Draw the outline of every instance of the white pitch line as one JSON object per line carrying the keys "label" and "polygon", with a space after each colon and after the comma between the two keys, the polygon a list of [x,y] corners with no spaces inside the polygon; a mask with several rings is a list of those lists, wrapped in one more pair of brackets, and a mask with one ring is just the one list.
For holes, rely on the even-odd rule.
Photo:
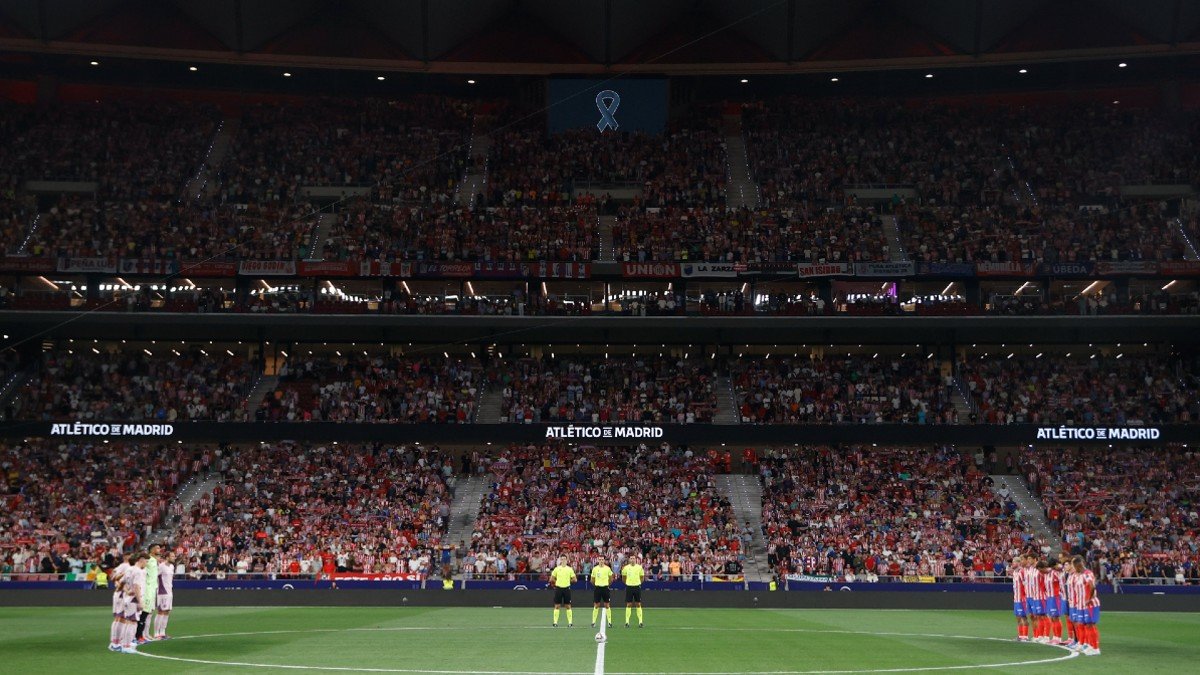
{"label": "white pitch line", "polygon": [[[1078,657],[1079,653],[1058,645],[1039,645],[1035,643],[1030,646],[1046,646],[1067,651],[1066,655],[1051,658],[1003,663],[851,670],[733,671],[680,671],[607,673],[607,675],[847,675],[852,674],[928,672],[1016,667],[1060,662]],[[341,672],[390,673],[426,673],[432,675],[590,675],[587,672],[502,671],[406,669],[339,666],[319,666],[289,665],[195,659],[153,654],[138,649],[137,654],[145,657],[180,662],[207,665]],[[661,627],[655,630],[700,631],[733,631],[859,635],[878,637],[916,637],[994,641],[1012,643],[1011,639],[983,636],[861,631],[826,629],[782,628],[726,628],[711,626],[693,627]],[[184,636],[172,639],[193,639],[236,636],[373,631],[454,630],[456,628],[416,627],[382,627],[376,628],[282,630]],[[603,675],[603,650],[605,643],[601,642],[598,646],[596,669],[591,675]],[[521,628],[546,628],[544,626]]]}
{"label": "white pitch line", "polygon": [[594,670],[594,675],[604,675],[604,668],[606,641],[606,626],[608,609],[602,606],[600,614],[600,634],[602,638],[597,645],[597,651]]}

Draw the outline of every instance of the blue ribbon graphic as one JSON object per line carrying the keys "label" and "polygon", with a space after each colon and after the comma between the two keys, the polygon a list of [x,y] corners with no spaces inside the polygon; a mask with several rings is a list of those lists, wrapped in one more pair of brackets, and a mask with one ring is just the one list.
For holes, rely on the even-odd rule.
{"label": "blue ribbon graphic", "polygon": [[[614,116],[620,104],[620,97],[617,92],[610,90],[603,90],[597,94],[595,101],[598,109],[602,116],[596,125],[599,131],[602,132],[607,128],[614,130],[618,130],[619,126]],[[606,99],[611,102],[606,103]]]}

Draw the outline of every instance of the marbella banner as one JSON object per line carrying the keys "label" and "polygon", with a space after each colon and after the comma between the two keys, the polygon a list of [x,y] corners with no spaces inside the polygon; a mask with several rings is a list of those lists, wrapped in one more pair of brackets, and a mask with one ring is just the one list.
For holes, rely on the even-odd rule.
{"label": "marbella banner", "polygon": [[1035,273],[1035,265],[1031,262],[1014,262],[982,262],[976,264],[976,275],[981,277],[998,276],[1027,276]]}
{"label": "marbella banner", "polygon": [[798,274],[801,278],[836,276],[848,275],[853,272],[849,263],[842,263],[823,263],[801,264],[796,267]]}

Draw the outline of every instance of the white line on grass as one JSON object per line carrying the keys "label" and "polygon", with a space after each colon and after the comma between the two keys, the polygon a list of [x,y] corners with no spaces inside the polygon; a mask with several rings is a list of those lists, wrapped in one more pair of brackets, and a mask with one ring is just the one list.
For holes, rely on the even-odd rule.
{"label": "white line on grass", "polygon": [[600,624],[599,624],[601,640],[597,643],[597,652],[594,670],[594,675],[604,675],[604,666],[606,642],[606,624],[608,617],[607,615],[608,609],[602,606],[600,614]]}
{"label": "white line on grass", "polygon": [[[151,658],[206,665],[344,672],[391,673],[426,673],[432,675],[604,675],[603,660],[605,641],[598,644],[596,667],[594,673],[557,671],[551,673],[539,671],[434,670],[337,666],[308,666],[208,660],[167,656],[138,650],[137,655]],[[845,670],[709,671],[653,671],[608,673],[607,675],[846,675],[854,673],[905,673],[1002,668],[1046,664],[1064,661],[1079,657],[1078,653],[1061,646],[1032,643],[1030,646],[1045,646],[1066,651],[1065,655],[1052,658],[1002,663],[900,668]],[[731,628],[711,626],[694,627],[660,627],[655,630],[698,631],[729,631],[860,635],[875,637],[914,637],[994,641],[1011,643],[1011,639],[983,636],[791,628]],[[392,631],[457,630],[453,628],[424,627],[382,627],[374,628],[283,630],[183,636],[172,640],[259,635],[298,634],[369,631]],[[530,626],[521,628],[545,628],[545,626]]]}

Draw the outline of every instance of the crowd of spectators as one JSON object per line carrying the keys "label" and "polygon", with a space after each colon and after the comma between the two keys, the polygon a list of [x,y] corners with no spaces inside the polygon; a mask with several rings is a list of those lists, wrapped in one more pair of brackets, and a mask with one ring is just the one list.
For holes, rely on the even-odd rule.
{"label": "crowd of spectators", "polygon": [[140,348],[101,350],[83,345],[76,349],[48,351],[43,354],[37,373],[18,391],[12,404],[14,419],[88,421],[157,421],[168,422],[190,420],[245,421],[247,417],[247,398],[259,370],[245,358],[205,353],[199,348],[173,348],[164,344]]}
{"label": "crowd of spectators", "polygon": [[398,423],[473,423],[482,384],[481,368],[476,361],[451,358],[417,358],[346,353],[346,356],[292,357],[279,368],[279,387],[264,398],[255,414],[258,420],[279,421],[385,422]]}
{"label": "crowd of spectators", "polygon": [[339,218],[339,225],[327,235],[322,254],[326,259],[362,258],[389,261],[467,261],[524,262],[545,260],[564,261],[589,261],[597,258],[599,251],[599,227],[596,212],[585,204],[538,208],[526,206],[467,208],[454,203],[436,204],[384,204],[362,201],[351,205]]}
{"label": "crowd of spectators", "polygon": [[1062,357],[1040,358],[1023,355],[1010,358],[1002,354],[966,360],[961,364],[960,374],[977,411],[974,415],[980,423],[997,424],[1150,425],[1170,423],[1190,423],[1200,418],[1200,369],[1194,358],[1132,355],[1090,357],[1083,354]]}
{"label": "crowd of spectators", "polygon": [[968,455],[950,447],[924,448],[821,447],[772,450],[757,464],[763,485],[762,519],[770,567],[780,576],[805,575],[812,580],[842,581],[876,579],[880,577],[953,577],[979,581],[1006,575],[1006,563],[1016,554],[1042,545],[1022,526],[1015,503],[1005,503],[992,490],[991,477]]}
{"label": "crowd of spectators", "polygon": [[338,572],[405,574],[423,578],[439,563],[439,548],[448,523],[454,475],[452,463],[436,448],[368,444],[344,446],[278,442],[221,453],[211,467],[221,476],[221,483],[181,517],[172,546],[181,552],[182,576],[201,575],[265,574],[310,576]]}
{"label": "crowd of spectators", "polygon": [[1200,583],[1200,517],[1197,505],[1200,501],[1200,453],[1186,448],[1038,448],[1025,450],[1021,456],[1021,468],[1045,507],[1049,523],[1063,533],[1062,548],[1065,553],[1084,556],[1108,578],[1116,578],[1128,583],[1154,579],[1170,583]]}
{"label": "crowd of spectators", "polygon": [[820,263],[888,260],[889,249],[879,215],[872,209],[854,206],[837,209],[809,209],[804,206],[755,210],[681,206],[649,207],[636,203],[618,210],[618,221],[613,227],[613,245],[618,259],[629,261],[813,262]]}
{"label": "crowd of spectators", "polygon": [[952,377],[942,372],[941,365],[923,358],[870,357],[860,356],[831,356],[822,359],[777,357],[738,359],[731,363],[731,380],[741,422],[757,424],[867,424],[884,423],[951,424],[959,422],[951,395]]}
{"label": "crowd of spectators", "polygon": [[646,355],[600,359],[581,357],[526,359],[504,364],[493,377],[503,390],[503,421],[522,423],[560,421],[590,423],[707,423],[712,421],[716,407],[715,379],[716,371],[711,360]]}
{"label": "crowd of spectators", "polygon": [[88,564],[107,560],[107,567],[115,566],[120,553],[145,544],[148,533],[166,517],[168,506],[180,485],[210,462],[213,451],[174,444],[115,442],[67,442],[36,440],[0,443],[0,551],[0,569],[21,574],[81,574]]}
{"label": "crowd of spectators", "polygon": [[473,469],[487,476],[492,488],[484,498],[460,569],[467,578],[485,576],[545,575],[563,555],[584,579],[599,556],[605,556],[615,571],[632,555],[638,555],[651,578],[678,580],[712,580],[713,575],[741,575],[751,533],[736,522],[731,506],[716,485],[715,474],[722,471],[712,456],[664,443],[655,446],[611,447],[514,446],[473,459]]}

